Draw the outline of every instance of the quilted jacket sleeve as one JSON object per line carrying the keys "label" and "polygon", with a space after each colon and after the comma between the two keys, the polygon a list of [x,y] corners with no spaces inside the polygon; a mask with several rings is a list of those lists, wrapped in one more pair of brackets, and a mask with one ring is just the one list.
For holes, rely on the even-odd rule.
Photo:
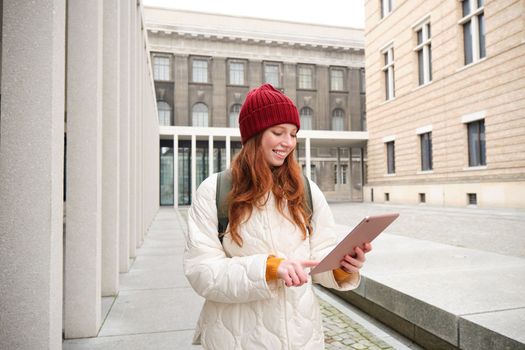
{"label": "quilted jacket sleeve", "polygon": [[188,214],[188,230],[186,234],[186,243],[184,257],[184,272],[190,284],[197,293],[208,300],[225,303],[241,303],[270,298],[275,296],[266,281],[266,262],[269,255],[263,254],[239,257],[228,257],[225,252],[218,238],[218,223],[215,197],[217,176],[215,175],[205,180],[197,190]]}
{"label": "quilted jacket sleeve", "polygon": [[[331,211],[323,194],[319,188],[314,182],[310,181],[314,211],[312,221],[313,232],[310,237],[311,255],[311,259],[320,261],[337,245],[339,237],[346,232],[336,225]],[[332,271],[328,271],[323,273],[313,275],[313,282],[318,283],[326,287],[343,291],[357,288],[360,282],[360,274],[354,274],[342,283],[338,284]]]}

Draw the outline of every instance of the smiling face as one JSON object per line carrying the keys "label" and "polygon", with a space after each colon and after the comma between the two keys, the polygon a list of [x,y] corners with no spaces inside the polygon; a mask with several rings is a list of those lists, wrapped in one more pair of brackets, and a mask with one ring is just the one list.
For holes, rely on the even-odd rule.
{"label": "smiling face", "polygon": [[296,137],[297,131],[297,126],[290,124],[279,124],[266,129],[263,133],[261,141],[261,147],[263,151],[265,159],[270,166],[275,166],[275,167],[283,165],[285,159],[295,148],[297,141]]}

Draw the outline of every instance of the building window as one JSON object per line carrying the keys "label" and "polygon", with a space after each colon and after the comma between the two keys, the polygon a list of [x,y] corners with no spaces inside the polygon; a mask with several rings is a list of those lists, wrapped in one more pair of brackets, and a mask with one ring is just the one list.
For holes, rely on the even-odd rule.
{"label": "building window", "polygon": [[393,0],[379,0],[381,5],[381,18],[383,18],[389,14],[392,10],[393,6]]}
{"label": "building window", "polygon": [[477,205],[477,194],[475,193],[467,193],[467,201],[468,205],[473,205],[473,206]]}
{"label": "building window", "polygon": [[202,103],[197,103],[193,106],[192,111],[192,126],[208,127],[208,108],[206,104]]}
{"label": "building window", "polygon": [[[317,181],[316,170],[316,166],[315,164],[311,164],[310,167],[310,180],[313,180],[311,181],[315,182]],[[306,176],[306,166],[304,163],[302,166],[302,171],[305,176]]]}
{"label": "building window", "polygon": [[426,203],[426,194],[424,193],[419,193],[419,203]]}
{"label": "building window", "polygon": [[280,68],[279,64],[268,63],[264,63],[264,79],[265,83],[268,83],[277,88],[280,87]]}
{"label": "building window", "polygon": [[301,129],[306,130],[312,130],[313,128],[313,111],[311,108],[307,107],[303,107],[300,111],[300,117]]}
{"label": "building window", "polygon": [[244,85],[245,66],[244,62],[234,61],[230,61],[228,67],[229,65],[229,83],[232,85]]}
{"label": "building window", "polygon": [[385,202],[389,202],[390,200],[390,198],[389,193],[384,193],[385,201]]}
{"label": "building window", "polygon": [[395,174],[395,144],[394,140],[386,143],[387,153],[387,173],[390,174]]}
{"label": "building window", "polygon": [[159,125],[166,126],[174,125],[173,124],[171,120],[171,114],[172,110],[170,105],[167,102],[163,101],[158,101],[157,104],[159,121]]}
{"label": "building window", "polygon": [[432,66],[431,43],[431,29],[430,22],[427,22],[416,28],[415,29],[417,40],[417,45],[415,49],[418,59],[418,65],[419,85],[423,85],[429,83],[432,79]]}
{"label": "building window", "polygon": [[342,69],[331,69],[330,72],[330,82],[331,90],[334,91],[343,91],[344,89],[344,70]]}
{"label": "building window", "polygon": [[166,81],[171,80],[170,67],[170,58],[166,56],[153,56],[153,68],[154,80],[161,81]]}
{"label": "building window", "polygon": [[208,81],[208,61],[203,59],[196,59],[192,60],[192,81],[198,83],[207,83]]}
{"label": "building window", "polygon": [[485,136],[485,132],[484,119],[476,121],[467,124],[468,136],[468,144],[469,166],[473,167],[476,166],[482,166],[486,165],[486,155]]}
{"label": "building window", "polygon": [[337,131],[343,131],[344,129],[344,112],[342,109],[338,108],[333,111],[332,116],[332,130]]}
{"label": "building window", "polygon": [[340,164],[339,168],[336,163],[334,166],[334,184],[343,184],[341,185],[347,184],[347,179],[348,165],[346,164]]}
{"label": "building window", "polygon": [[238,128],[239,126],[238,119],[241,107],[241,105],[239,104],[235,104],[230,107],[229,121],[229,126],[233,128]]}
{"label": "building window", "polygon": [[310,66],[304,66],[300,65],[302,66],[298,66],[298,88],[301,89],[313,89],[313,68]]}
{"label": "building window", "polygon": [[385,90],[385,99],[388,100],[395,98],[394,88],[395,90],[394,81],[394,50],[392,46],[390,46],[382,52],[384,63],[382,70],[384,72]]}
{"label": "building window", "polygon": [[464,53],[464,61],[465,65],[475,62],[486,56],[485,47],[485,30],[484,7],[484,0],[462,0],[462,11],[463,17],[459,22],[463,27]]}
{"label": "building window", "polygon": [[421,160],[421,171],[429,171],[433,169],[432,158],[432,142],[431,131],[426,133],[420,134],[420,138]]}

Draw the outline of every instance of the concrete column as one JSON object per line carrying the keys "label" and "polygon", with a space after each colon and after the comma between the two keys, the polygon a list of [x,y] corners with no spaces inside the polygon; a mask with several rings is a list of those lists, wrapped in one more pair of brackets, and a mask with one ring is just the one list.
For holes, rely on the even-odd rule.
{"label": "concrete column", "polygon": [[174,208],[178,208],[178,187],[179,189],[178,176],[178,135],[175,134],[173,137],[173,148],[174,160],[173,164],[174,168],[173,174],[174,178],[173,184],[174,182]]}
{"label": "concrete column", "polygon": [[336,150],[336,155],[337,157],[336,161],[337,169],[336,173],[337,181],[337,187],[341,188],[342,186],[342,179],[341,160],[341,151],[339,147],[337,147]]}
{"label": "concrete column", "polygon": [[192,135],[191,138],[191,196],[193,202],[195,191],[196,193],[196,135]]}
{"label": "concrete column", "polygon": [[65,18],[66,5],[64,0],[48,0],[36,1],[21,0],[17,1],[3,1],[1,112],[0,159],[0,319],[0,349],[53,349],[62,349],[63,193],[64,140]]}
{"label": "concrete column", "polygon": [[352,147],[348,147],[349,160],[348,165],[348,180],[350,195],[350,199],[353,200],[354,188],[354,181],[356,181],[355,177],[353,175],[353,162],[352,158],[353,156]]}
{"label": "concrete column", "polygon": [[130,266],[129,262],[130,228],[130,180],[130,100],[130,58],[129,54],[130,48],[130,36],[129,32],[130,24],[130,1],[121,1],[120,4],[120,100],[120,148],[119,146],[120,158],[119,203],[119,272],[127,272]]}
{"label": "concrete column", "polygon": [[213,83],[212,102],[210,110],[210,126],[221,127],[228,126],[228,116],[226,102],[226,59],[221,57],[214,57],[212,63],[212,79]]}
{"label": "concrete column", "polygon": [[189,117],[188,94],[188,56],[175,55],[174,58],[174,65],[173,63],[174,71],[174,109],[175,116],[174,121],[174,125],[183,126],[191,125]]}
{"label": "concrete column", "polygon": [[119,282],[119,191],[120,163],[119,159],[120,131],[120,111],[119,107],[120,99],[120,44],[119,40],[120,18],[119,0],[105,0],[103,10],[104,14],[103,27],[103,131],[102,204],[102,296],[109,296],[117,295]]}
{"label": "concrete column", "polygon": [[225,144],[226,148],[226,169],[228,169],[230,168],[231,158],[231,138],[230,136],[226,136],[226,140]]}
{"label": "concrete column", "polygon": [[311,141],[309,137],[308,136],[305,140],[305,159],[306,175],[308,179],[311,179]]}
{"label": "concrete column", "polygon": [[[367,181],[367,180],[365,177],[365,173],[364,154],[364,148],[360,148],[360,159],[361,181],[361,192],[363,195],[363,190],[364,186]],[[364,199],[364,194],[363,197]]]}
{"label": "concrete column", "polygon": [[142,207],[142,173],[143,169],[142,154],[143,121],[141,102],[143,98],[141,78],[143,70],[141,58],[141,54],[143,49],[143,41],[141,35],[141,15],[138,0],[135,6],[135,10],[136,22],[134,30],[136,38],[135,56],[136,64],[135,78],[137,95],[135,100],[136,120],[136,137],[135,141],[136,147],[136,181],[135,185],[136,191],[136,199],[135,203],[136,207],[136,247],[138,248],[142,245],[143,239],[142,220],[143,216]]}
{"label": "concrete column", "polygon": [[66,338],[75,338],[96,336],[101,324],[101,233],[102,145],[102,45],[103,9],[102,0],[92,2],[76,1],[68,1],[67,88],[67,176],[65,275],[64,330]]}
{"label": "concrete column", "polygon": [[210,135],[209,138],[209,146],[208,150],[209,150],[208,156],[209,160],[208,163],[209,167],[208,176],[212,175],[214,172],[214,145],[213,147],[214,140],[213,135]]}
{"label": "concrete column", "polygon": [[130,91],[130,174],[129,178],[130,182],[130,198],[129,202],[130,208],[130,219],[129,223],[130,227],[129,232],[130,236],[129,245],[129,253],[131,258],[136,257],[137,217],[137,212],[136,208],[137,194],[136,184],[137,178],[137,145],[137,120],[136,99],[138,98],[136,81],[137,67],[137,63],[135,58],[135,54],[137,49],[137,37],[135,33],[135,29],[137,22],[136,15],[137,9],[135,0],[128,0],[130,5],[130,26],[129,30],[130,36],[130,49],[128,53],[130,60],[130,84],[129,82]]}

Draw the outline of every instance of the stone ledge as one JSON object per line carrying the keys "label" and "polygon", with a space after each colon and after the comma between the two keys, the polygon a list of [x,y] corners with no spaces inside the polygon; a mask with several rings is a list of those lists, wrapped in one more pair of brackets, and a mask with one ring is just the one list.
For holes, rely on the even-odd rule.
{"label": "stone ledge", "polygon": [[[525,308],[498,312],[492,312],[482,315],[456,315],[391,288],[362,275],[361,285],[354,291],[342,292],[331,290],[329,291],[367,313],[406,337],[427,349],[471,349],[482,350],[505,349],[525,349],[525,345],[520,332],[520,324],[525,321]],[[513,317],[517,320],[514,332],[509,336],[490,327],[494,318],[500,319],[505,316],[508,320],[508,315],[494,315],[498,313],[508,313],[513,312]]]}

